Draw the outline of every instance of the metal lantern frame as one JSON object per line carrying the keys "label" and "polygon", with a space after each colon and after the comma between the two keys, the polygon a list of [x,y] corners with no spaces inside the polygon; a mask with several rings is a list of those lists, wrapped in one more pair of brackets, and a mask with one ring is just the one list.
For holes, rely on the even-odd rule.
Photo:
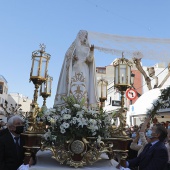
{"label": "metal lantern frame", "polygon": [[131,68],[133,64],[132,62],[127,59],[125,59],[122,53],[122,58],[117,59],[113,62],[114,70],[114,86],[119,89],[117,90],[123,91],[127,91],[125,90],[129,87],[131,87]]}
{"label": "metal lantern frame", "polygon": [[107,91],[108,81],[103,78],[99,79],[101,80],[98,80],[98,86],[100,93],[99,91],[100,95],[99,93],[99,98],[106,100],[107,98]]}
{"label": "metal lantern frame", "polygon": [[45,52],[45,46],[44,44],[40,44],[40,48],[42,49],[38,50],[35,50],[37,51],[32,52],[32,65],[30,75],[30,81],[32,81],[35,86],[34,97],[33,103],[36,104],[37,104],[38,93],[38,89],[41,84],[46,81],[47,77],[48,65],[51,55]]}
{"label": "metal lantern frame", "polygon": [[43,133],[44,135],[45,123],[41,121],[37,121],[37,117],[41,110],[38,106],[37,102],[38,96],[38,90],[40,85],[47,80],[48,62],[49,64],[50,57],[51,55],[45,52],[45,46],[44,44],[40,44],[40,50],[34,51],[32,53],[32,63],[30,75],[30,82],[32,81],[35,87],[34,93],[33,100],[31,104],[31,111],[27,113],[28,123],[27,129],[23,134],[22,132],[21,136],[26,144],[23,146],[25,150],[25,153],[24,164],[28,164],[32,155],[35,156],[40,147],[42,137]]}
{"label": "metal lantern frame", "polygon": [[119,118],[120,125],[119,125],[118,129],[120,130],[118,136],[122,136],[122,137],[127,139],[128,142],[129,138],[125,131],[126,121],[126,114],[127,110],[124,107],[124,94],[127,89],[127,88],[131,87],[133,78],[132,79],[131,73],[132,75],[131,68],[133,64],[133,63],[127,59],[125,59],[123,53],[122,54],[122,58],[120,58],[116,59],[113,63],[114,69],[114,87],[118,89],[120,91],[121,95],[121,108],[117,110],[117,118]]}
{"label": "metal lantern frame", "polygon": [[101,103],[101,108],[104,107],[104,103],[106,99],[107,101],[107,91],[108,81],[103,78],[100,79],[100,81],[99,79],[97,83],[98,87],[99,99]]}
{"label": "metal lantern frame", "polygon": [[32,65],[30,75],[30,81],[31,81],[35,84],[37,83],[41,85],[43,81],[44,82],[46,80],[47,76],[47,71],[48,65],[51,55],[45,52],[45,45],[43,44],[41,45],[40,46],[40,50],[33,51],[32,54]]}

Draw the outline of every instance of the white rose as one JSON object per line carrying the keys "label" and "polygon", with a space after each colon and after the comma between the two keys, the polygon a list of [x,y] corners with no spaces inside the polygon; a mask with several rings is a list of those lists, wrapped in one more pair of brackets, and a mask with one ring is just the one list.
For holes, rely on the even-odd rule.
{"label": "white rose", "polygon": [[69,123],[64,122],[63,125],[64,128],[69,128]]}
{"label": "white rose", "polygon": [[60,131],[63,135],[66,131],[65,129],[60,129]]}

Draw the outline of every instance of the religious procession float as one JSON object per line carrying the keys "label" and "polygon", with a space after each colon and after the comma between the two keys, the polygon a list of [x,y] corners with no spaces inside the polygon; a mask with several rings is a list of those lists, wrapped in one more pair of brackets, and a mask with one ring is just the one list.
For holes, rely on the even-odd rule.
{"label": "religious procession float", "polygon": [[[111,36],[106,34],[101,34],[89,32],[81,30],[67,51],[63,63],[59,79],[53,109],[47,109],[46,105],[45,107],[46,99],[51,93],[51,84],[52,78],[48,75],[47,71],[50,54],[45,52],[45,47],[42,43],[41,49],[33,52],[32,55],[32,66],[30,76],[30,81],[32,81],[35,86],[33,101],[31,105],[31,111],[25,116],[26,124],[26,131],[22,135],[25,141],[25,165],[29,162],[31,156],[36,154],[39,150],[50,150],[53,156],[52,157],[62,164],[66,164],[75,168],[93,164],[101,159],[101,154],[105,153],[109,159],[114,159],[117,155],[120,159],[120,164],[124,167],[128,152],[128,145],[131,138],[125,133],[126,119],[126,114],[127,110],[124,106],[124,92],[131,87],[131,78],[130,80],[132,62],[124,58],[124,55],[133,56],[136,63],[146,54],[141,50],[137,51],[135,50],[129,51],[124,45],[123,49],[109,48],[103,43],[99,47],[95,41],[92,43],[90,38],[106,40],[106,39],[115,42],[122,42],[126,43],[129,39],[122,39],[122,37]],[[117,59],[113,63],[114,69],[114,87],[117,88],[121,95],[121,107],[109,113],[103,110],[100,104],[106,100],[102,95],[99,95],[98,86],[99,82],[96,78],[96,71],[94,55],[94,49],[108,53],[113,53],[119,56],[121,54],[122,58]],[[153,103],[153,107],[149,109],[147,114],[153,118],[160,108],[166,108],[170,93],[170,87],[169,87],[161,91],[161,96]],[[44,99],[44,106],[40,108],[39,107],[37,102],[39,86],[40,88],[40,92]],[[117,118],[119,121],[119,126],[114,125]],[[103,92],[103,83],[99,91]],[[140,39],[139,43],[143,43],[142,39]],[[137,40],[132,38],[131,42]]]}

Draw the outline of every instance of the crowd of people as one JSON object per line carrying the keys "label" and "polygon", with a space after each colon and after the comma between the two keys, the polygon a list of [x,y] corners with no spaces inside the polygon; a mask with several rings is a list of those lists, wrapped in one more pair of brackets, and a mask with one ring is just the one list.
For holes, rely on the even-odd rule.
{"label": "crowd of people", "polygon": [[[164,122],[160,122],[155,118],[152,122],[149,117],[145,119],[144,123],[143,123],[138,126],[137,125],[130,127],[127,126],[126,131],[129,136],[133,139],[131,143],[129,145],[129,151],[125,169],[138,170],[170,170],[170,122],[168,121]],[[119,163],[116,168],[118,169],[122,169],[122,168]]]}

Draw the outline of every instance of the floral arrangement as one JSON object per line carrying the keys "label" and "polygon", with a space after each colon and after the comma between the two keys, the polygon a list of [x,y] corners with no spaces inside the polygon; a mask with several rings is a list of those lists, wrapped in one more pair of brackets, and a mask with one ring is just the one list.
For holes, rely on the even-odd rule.
{"label": "floral arrangement", "polygon": [[170,98],[170,86],[166,88],[162,90],[161,89],[161,94],[158,98],[158,99],[153,102],[153,105],[151,109],[147,111],[147,115],[153,119],[156,114],[159,114],[156,112],[160,109],[164,109],[170,107],[170,100],[169,102]]}
{"label": "floral arrangement", "polygon": [[49,127],[44,135],[44,141],[48,144],[60,143],[60,144],[72,138],[93,137],[98,137],[99,140],[101,137],[105,137],[103,138],[110,137],[110,135],[108,129],[112,124],[113,122],[113,113],[107,113],[103,110],[89,109],[88,108],[84,106],[84,99],[80,102],[79,102],[72,96],[71,96],[64,99],[66,103],[65,107],[61,109],[57,108],[56,110],[54,109],[46,110],[45,114],[43,119],[47,121],[49,123]]}

